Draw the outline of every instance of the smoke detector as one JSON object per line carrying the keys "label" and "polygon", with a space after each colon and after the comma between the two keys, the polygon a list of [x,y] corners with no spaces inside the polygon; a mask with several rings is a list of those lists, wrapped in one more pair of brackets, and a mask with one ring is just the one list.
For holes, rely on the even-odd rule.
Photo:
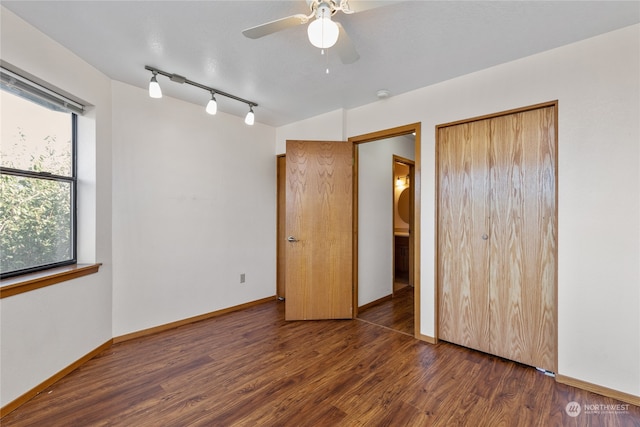
{"label": "smoke detector", "polygon": [[390,96],[390,92],[389,91],[385,89],[380,89],[382,90],[378,90],[376,94],[379,100],[380,99],[385,99],[389,97]]}

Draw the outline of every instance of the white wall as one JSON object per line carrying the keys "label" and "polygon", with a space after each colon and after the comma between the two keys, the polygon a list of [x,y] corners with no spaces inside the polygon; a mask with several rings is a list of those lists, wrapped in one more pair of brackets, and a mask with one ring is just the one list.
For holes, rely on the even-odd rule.
{"label": "white wall", "polygon": [[559,100],[559,183],[558,290],[559,374],[640,396],[640,57],[640,24],[458,78],[369,105],[347,111],[347,135],[354,136],[415,122],[422,122],[421,161],[421,334],[431,336],[435,335],[434,275],[435,125],[443,123],[553,100]]}
{"label": "white wall", "polygon": [[393,288],[394,208],[393,154],[409,159],[414,159],[414,140],[404,137],[395,137],[364,143],[358,145],[358,306],[362,306],[391,294]]}
{"label": "white wall", "polygon": [[[201,106],[169,98],[151,99],[145,90],[114,81],[113,86],[113,165],[114,169],[113,224],[114,270],[113,298],[114,337],[275,295],[276,187],[275,129],[261,124],[246,126],[241,118],[221,113],[210,117]],[[240,273],[246,274],[246,283],[240,284]]]}
{"label": "white wall", "polygon": [[79,207],[79,263],[103,262],[99,273],[0,300],[1,323],[0,330],[0,406],[4,406],[104,343],[111,339],[111,115],[110,82],[108,78],[4,8],[0,8],[0,52],[2,60],[94,105],[79,120],[78,175]]}
{"label": "white wall", "polygon": [[276,153],[281,154],[285,153],[286,149],[286,140],[309,140],[332,141],[343,141],[347,139],[345,133],[344,119],[345,111],[340,109],[305,120],[280,127],[276,129]]}

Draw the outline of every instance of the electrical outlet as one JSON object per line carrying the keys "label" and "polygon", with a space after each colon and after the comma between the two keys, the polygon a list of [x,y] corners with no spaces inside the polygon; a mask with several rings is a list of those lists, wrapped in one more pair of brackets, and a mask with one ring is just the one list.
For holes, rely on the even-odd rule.
{"label": "electrical outlet", "polygon": [[241,273],[240,276],[240,283],[245,283],[245,273]]}

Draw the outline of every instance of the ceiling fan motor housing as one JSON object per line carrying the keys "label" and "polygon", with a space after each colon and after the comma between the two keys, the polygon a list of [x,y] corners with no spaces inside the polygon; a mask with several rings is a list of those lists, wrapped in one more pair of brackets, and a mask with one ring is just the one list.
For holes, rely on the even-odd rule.
{"label": "ceiling fan motor housing", "polygon": [[334,0],[307,0],[309,4],[311,11],[315,14],[316,18],[320,18],[324,16],[331,16],[335,14],[340,8]]}

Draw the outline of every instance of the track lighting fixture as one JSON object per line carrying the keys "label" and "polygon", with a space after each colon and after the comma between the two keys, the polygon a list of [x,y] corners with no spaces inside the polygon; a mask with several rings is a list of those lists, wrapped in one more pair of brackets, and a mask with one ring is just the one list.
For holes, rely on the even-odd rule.
{"label": "track lighting fixture", "polygon": [[255,118],[252,106],[251,104],[249,110],[245,118],[245,124],[249,125],[253,125],[255,120]]}
{"label": "track lighting fixture", "polygon": [[245,123],[248,125],[253,125],[255,121],[253,107],[258,107],[257,103],[233,95],[201,84],[190,80],[182,76],[176,74],[168,73],[150,66],[145,66],[145,69],[151,71],[153,74],[149,86],[149,95],[153,98],[161,98],[162,94],[161,89],[157,81],[156,76],[159,74],[168,77],[171,81],[182,84],[186,84],[203,89],[211,94],[211,98],[208,102],[205,110],[208,114],[215,115],[217,112],[217,101],[214,95],[220,95],[247,104],[249,107],[249,112],[245,118]]}
{"label": "track lighting fixture", "polygon": [[215,98],[215,92],[211,90],[211,98],[208,103],[206,107],[206,111],[208,114],[215,115],[217,112],[217,102]]}
{"label": "track lighting fixture", "polygon": [[162,98],[162,92],[159,84],[156,79],[157,73],[156,71],[153,71],[153,75],[150,81],[149,86],[149,94],[151,98]]}

